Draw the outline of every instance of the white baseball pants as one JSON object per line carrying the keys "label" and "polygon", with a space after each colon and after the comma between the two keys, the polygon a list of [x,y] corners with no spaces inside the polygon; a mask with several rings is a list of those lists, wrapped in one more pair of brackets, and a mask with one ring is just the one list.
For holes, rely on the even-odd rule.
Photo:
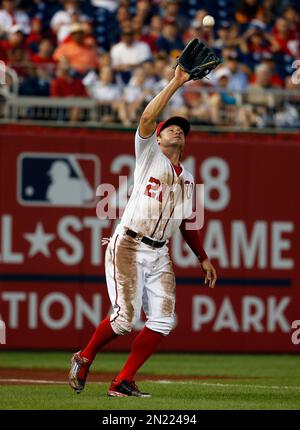
{"label": "white baseball pants", "polygon": [[161,248],[154,248],[141,242],[141,237],[133,238],[125,234],[126,228],[118,225],[116,230],[107,247],[105,258],[105,267],[108,292],[113,308],[113,312],[110,317],[112,328],[119,336],[131,331],[136,320],[140,315],[142,307],[146,316],[146,327],[167,336],[174,326],[175,296],[175,278],[168,248],[166,244]]}

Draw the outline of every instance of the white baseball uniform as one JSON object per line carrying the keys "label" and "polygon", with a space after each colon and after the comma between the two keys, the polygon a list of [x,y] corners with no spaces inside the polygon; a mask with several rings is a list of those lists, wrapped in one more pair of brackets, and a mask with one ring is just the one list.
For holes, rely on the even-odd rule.
{"label": "white baseball uniform", "polygon": [[[182,166],[182,171],[178,176],[171,162],[161,151],[156,139],[156,131],[150,138],[141,138],[137,130],[135,140],[136,166],[134,176],[134,185],[133,190],[121,220],[114,233],[107,248],[105,258],[105,266],[108,291],[113,308],[113,312],[110,318],[112,328],[118,334],[125,334],[131,330],[143,307],[147,319],[146,326],[150,329],[168,335],[174,324],[175,294],[175,278],[167,244],[168,240],[179,227],[183,219],[190,217],[192,213],[192,192],[194,185],[193,176]],[[156,241],[166,241],[162,248],[155,248],[141,241],[143,235]],[[129,229],[139,234],[133,239],[125,233]]]}

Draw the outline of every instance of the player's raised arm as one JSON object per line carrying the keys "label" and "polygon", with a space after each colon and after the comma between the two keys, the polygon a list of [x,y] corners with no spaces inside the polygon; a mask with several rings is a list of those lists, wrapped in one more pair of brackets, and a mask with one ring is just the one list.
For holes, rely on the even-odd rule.
{"label": "player's raised arm", "polygon": [[178,64],[176,68],[174,77],[168,84],[148,105],[142,115],[139,126],[139,133],[141,138],[146,138],[152,135],[156,127],[156,120],[164,109],[172,96],[184,83],[190,79],[198,80],[203,78],[212,70],[220,64],[221,60],[214,54],[212,50],[197,38],[193,38],[186,46],[178,58]]}
{"label": "player's raised arm", "polygon": [[153,134],[153,133],[156,128],[156,121],[159,116],[166,106],[172,96],[183,84],[189,80],[189,73],[184,72],[178,65],[175,70],[175,74],[171,81],[167,85],[162,91],[151,100],[145,109],[141,117],[139,125],[139,133],[141,137],[146,138]]}

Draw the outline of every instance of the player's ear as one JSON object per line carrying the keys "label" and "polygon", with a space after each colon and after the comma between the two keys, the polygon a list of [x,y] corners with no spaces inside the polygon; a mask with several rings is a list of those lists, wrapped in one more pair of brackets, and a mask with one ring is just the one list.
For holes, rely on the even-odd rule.
{"label": "player's ear", "polygon": [[157,136],[157,141],[160,146],[161,138],[160,136],[159,136]]}

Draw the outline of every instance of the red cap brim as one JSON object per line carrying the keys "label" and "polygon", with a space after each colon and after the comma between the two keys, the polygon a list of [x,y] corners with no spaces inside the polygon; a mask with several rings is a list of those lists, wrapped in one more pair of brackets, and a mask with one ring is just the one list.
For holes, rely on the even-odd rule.
{"label": "red cap brim", "polygon": [[162,130],[171,125],[177,125],[182,128],[183,131],[185,136],[187,136],[190,130],[190,124],[188,120],[182,117],[178,116],[175,116],[161,122],[158,124],[156,132],[157,136],[161,133]]}

